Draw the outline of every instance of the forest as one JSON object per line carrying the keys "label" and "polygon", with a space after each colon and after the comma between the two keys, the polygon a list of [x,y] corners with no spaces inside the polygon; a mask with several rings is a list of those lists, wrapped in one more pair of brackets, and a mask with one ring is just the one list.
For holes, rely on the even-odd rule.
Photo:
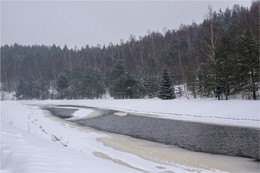
{"label": "forest", "polygon": [[260,1],[253,1],[250,8],[234,5],[232,9],[228,8],[224,10],[213,11],[210,7],[206,17],[201,24],[193,23],[189,25],[180,25],[179,29],[167,30],[163,33],[157,32],[147,32],[147,35],[137,38],[132,34],[127,41],[120,40],[120,44],[101,45],[70,49],[66,46],[30,45],[30,46],[15,44],[1,46],[1,90],[8,91],[16,91],[16,98],[21,99],[87,99],[101,98],[108,94],[114,98],[120,99],[131,98],[151,98],[158,97],[164,99],[173,99],[177,97],[202,98],[215,97],[220,100],[238,97],[245,99],[259,99],[259,82],[260,78],[259,55],[259,10]]}

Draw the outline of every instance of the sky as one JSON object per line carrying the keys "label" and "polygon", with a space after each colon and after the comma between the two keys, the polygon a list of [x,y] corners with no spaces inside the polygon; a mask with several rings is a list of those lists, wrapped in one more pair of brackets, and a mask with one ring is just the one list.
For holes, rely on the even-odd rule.
{"label": "sky", "polygon": [[192,22],[201,23],[206,17],[208,10],[208,5],[212,6],[213,10],[226,9],[226,7],[232,8],[234,4],[239,4],[249,8],[252,1],[160,1],[23,1],[19,1],[1,1],[1,45],[19,43],[17,44],[28,45],[38,44],[51,45],[56,44],[62,47],[66,44],[70,48],[80,48],[88,45],[92,46],[101,45],[107,45],[111,43],[116,44],[129,39],[131,34],[138,38],[145,35],[151,31],[162,32],[166,29],[177,29],[182,24],[191,24]]}

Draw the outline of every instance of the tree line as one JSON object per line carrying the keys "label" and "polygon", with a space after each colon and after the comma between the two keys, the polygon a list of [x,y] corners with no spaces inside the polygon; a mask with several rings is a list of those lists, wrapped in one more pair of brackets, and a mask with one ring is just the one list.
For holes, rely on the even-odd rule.
{"label": "tree line", "polygon": [[[250,8],[237,5],[230,9],[214,11],[210,8],[206,19],[201,24],[182,25],[176,30],[167,30],[163,33],[157,32],[148,32],[145,36],[137,38],[133,35],[126,41],[121,40],[120,44],[99,45],[92,47],[87,45],[80,49],[69,49],[66,45],[62,48],[55,45],[49,46],[41,45],[25,46],[17,44],[1,46],[1,84],[3,90],[16,91],[18,98],[25,99],[36,99],[58,98],[62,99],[99,98],[108,93],[115,98],[133,98],[158,97],[166,99],[162,95],[162,91],[165,86],[169,86],[168,93],[172,93],[171,98],[183,96],[190,97],[216,97],[220,99],[227,99],[238,94],[247,99],[258,99],[259,93],[259,1],[253,1]],[[166,70],[168,75],[167,84],[163,84],[166,79]]]}

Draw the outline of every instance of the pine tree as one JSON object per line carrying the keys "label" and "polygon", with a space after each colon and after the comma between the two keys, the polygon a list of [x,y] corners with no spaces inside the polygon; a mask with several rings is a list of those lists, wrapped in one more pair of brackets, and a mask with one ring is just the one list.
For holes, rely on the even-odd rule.
{"label": "pine tree", "polygon": [[176,97],[174,91],[174,90],[171,86],[171,82],[170,77],[167,70],[165,70],[162,76],[161,90],[159,94],[159,98],[164,99],[162,100],[174,99]]}

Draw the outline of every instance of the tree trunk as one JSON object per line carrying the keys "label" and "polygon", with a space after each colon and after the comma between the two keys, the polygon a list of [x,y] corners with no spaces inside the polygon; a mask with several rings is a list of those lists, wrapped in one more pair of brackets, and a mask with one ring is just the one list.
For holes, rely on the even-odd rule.
{"label": "tree trunk", "polygon": [[226,92],[225,97],[227,101],[228,99],[228,94]]}
{"label": "tree trunk", "polygon": [[254,77],[254,73],[252,68],[250,69],[251,73],[252,87],[253,99],[256,100],[257,100],[256,94],[256,90]]}

